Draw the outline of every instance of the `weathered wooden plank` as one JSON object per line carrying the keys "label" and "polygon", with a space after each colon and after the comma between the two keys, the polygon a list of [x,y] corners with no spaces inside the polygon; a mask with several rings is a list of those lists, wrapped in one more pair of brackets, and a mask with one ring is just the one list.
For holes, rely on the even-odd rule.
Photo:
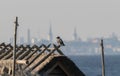
{"label": "weathered wooden plank", "polygon": [[33,51],[29,53],[31,54],[29,54],[23,59],[28,60],[38,51],[36,50]]}
{"label": "weathered wooden plank", "polygon": [[29,53],[24,59],[29,60],[39,49],[40,47],[41,49],[42,45],[38,48],[38,46],[37,45],[33,45],[33,47],[31,49],[30,55]]}
{"label": "weathered wooden plank", "polygon": [[16,58],[17,58],[25,51],[25,47],[22,45],[21,44],[18,48],[17,52],[16,53]]}
{"label": "weathered wooden plank", "polygon": [[51,52],[42,59],[36,64],[31,68],[31,71],[41,64],[44,60],[48,58],[55,50],[52,50]]}
{"label": "weathered wooden plank", "polygon": [[51,52],[42,59],[35,65],[30,69],[32,71],[33,70],[38,66],[45,60],[52,54],[60,47],[58,45],[57,47],[54,43],[53,46],[54,44],[54,49],[50,51]]}
{"label": "weathered wooden plank", "polygon": [[7,51],[1,55],[0,54],[0,59],[2,59],[3,58],[11,52],[11,50],[9,50]]}
{"label": "weathered wooden plank", "polygon": [[46,47],[44,44],[45,49],[44,49],[37,55],[35,57],[28,65],[23,68],[24,69],[25,69],[33,63],[37,58],[49,48],[51,44],[50,44]]}
{"label": "weathered wooden plank", "polygon": [[30,54],[31,50],[27,50],[29,51],[26,51],[20,55],[17,59],[22,59],[26,56]]}
{"label": "weathered wooden plank", "polygon": [[[7,60],[0,60],[0,64],[4,64],[8,63],[13,64],[13,60],[9,59]],[[16,60],[16,64],[27,64],[30,63],[26,60]]]}
{"label": "weathered wooden plank", "polygon": [[5,58],[3,57],[7,55],[13,50],[13,46],[12,48],[11,44],[9,44],[3,47],[5,48],[2,50],[5,52],[0,55],[0,59]]}
{"label": "weathered wooden plank", "polygon": [[13,53],[14,52],[10,52],[8,55],[4,56],[5,57],[1,59],[10,59],[12,57]]}
{"label": "weathered wooden plank", "polygon": [[0,48],[0,54],[6,53],[5,52],[6,46],[0,46],[1,50]]}
{"label": "weathered wooden plank", "polygon": [[[13,51],[10,52],[10,53],[5,56],[3,56],[5,57],[1,59],[11,59],[13,55]],[[16,48],[16,54],[18,52],[18,48]]]}
{"label": "weathered wooden plank", "polygon": [[28,64],[30,63],[26,60],[16,60],[16,63],[19,64]]}

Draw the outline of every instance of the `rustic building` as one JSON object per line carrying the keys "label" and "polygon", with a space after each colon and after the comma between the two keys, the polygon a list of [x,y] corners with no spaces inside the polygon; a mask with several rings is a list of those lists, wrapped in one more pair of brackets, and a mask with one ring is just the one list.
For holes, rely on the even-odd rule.
{"label": "rustic building", "polygon": [[[85,76],[73,62],[74,61],[72,61],[66,56],[65,56],[59,48],[60,48],[60,46],[56,46],[54,43],[52,48],[51,49],[51,44],[47,45],[47,46],[43,44],[40,46],[35,45],[31,46],[27,45],[28,46],[22,46],[24,45],[17,46],[16,51],[16,71],[15,69],[16,76]],[[4,74],[7,76],[10,76],[12,72],[12,66],[13,60],[12,62],[13,56],[13,46],[12,46],[9,44],[7,45],[3,43],[1,44],[0,45],[0,73],[1,75]]]}

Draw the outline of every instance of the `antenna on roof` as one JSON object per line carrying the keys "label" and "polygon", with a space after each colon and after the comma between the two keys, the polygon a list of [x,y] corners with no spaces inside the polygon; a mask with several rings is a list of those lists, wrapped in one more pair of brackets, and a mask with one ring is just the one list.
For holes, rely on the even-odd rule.
{"label": "antenna on roof", "polygon": [[15,26],[14,38],[14,42],[13,55],[13,65],[12,72],[12,76],[15,76],[15,69],[16,57],[16,47],[17,35],[17,31],[18,21],[18,17],[16,17]]}

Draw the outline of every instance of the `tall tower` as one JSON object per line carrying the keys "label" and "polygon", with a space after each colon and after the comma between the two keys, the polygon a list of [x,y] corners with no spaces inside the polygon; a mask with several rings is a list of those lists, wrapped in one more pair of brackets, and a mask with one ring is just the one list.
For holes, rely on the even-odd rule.
{"label": "tall tower", "polygon": [[20,44],[24,44],[24,37],[20,37]]}
{"label": "tall tower", "polygon": [[30,45],[31,43],[30,33],[30,29],[28,29],[27,32],[27,44]]}
{"label": "tall tower", "polygon": [[51,43],[53,40],[53,36],[51,23],[50,22],[49,34],[48,39]]}
{"label": "tall tower", "polygon": [[74,40],[78,40],[77,31],[75,26],[74,31],[74,35],[73,33],[74,36]]}
{"label": "tall tower", "polygon": [[10,38],[10,44],[13,44],[14,43],[14,39],[12,38]]}

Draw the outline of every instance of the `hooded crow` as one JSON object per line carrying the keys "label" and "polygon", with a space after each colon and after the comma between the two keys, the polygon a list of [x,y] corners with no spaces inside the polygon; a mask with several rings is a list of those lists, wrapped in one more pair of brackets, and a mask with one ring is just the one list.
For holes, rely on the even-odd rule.
{"label": "hooded crow", "polygon": [[58,45],[62,46],[66,46],[65,45],[62,39],[58,36],[56,37]]}

